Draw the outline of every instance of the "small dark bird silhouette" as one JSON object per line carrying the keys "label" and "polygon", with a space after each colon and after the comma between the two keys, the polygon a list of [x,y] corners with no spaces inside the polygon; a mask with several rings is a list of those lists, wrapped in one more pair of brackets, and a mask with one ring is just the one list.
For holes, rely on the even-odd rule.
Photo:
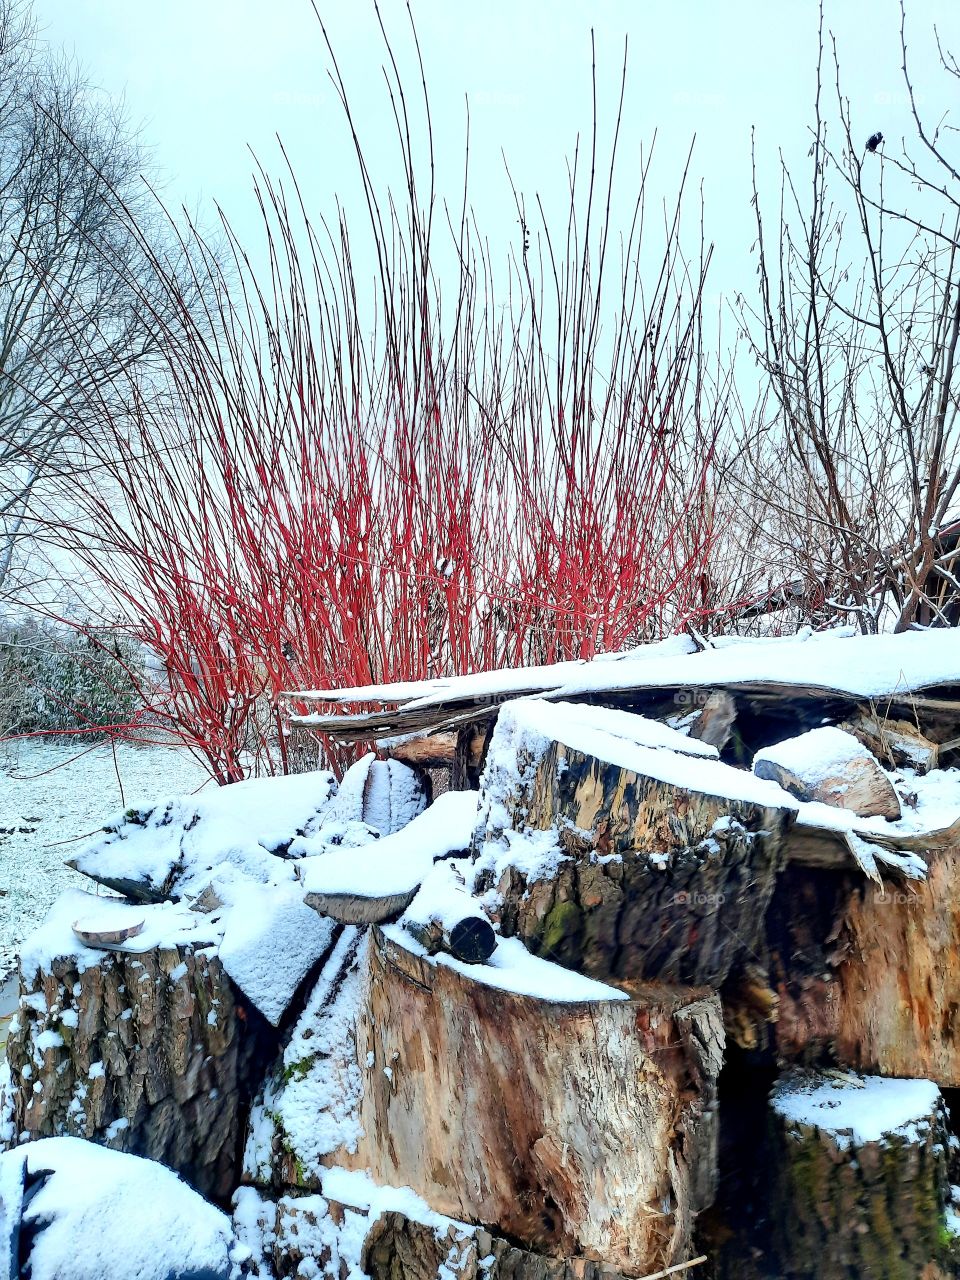
{"label": "small dark bird silhouette", "polygon": [[866,143],[866,150],[871,153],[875,153],[884,140],[881,132],[877,131],[870,136]]}

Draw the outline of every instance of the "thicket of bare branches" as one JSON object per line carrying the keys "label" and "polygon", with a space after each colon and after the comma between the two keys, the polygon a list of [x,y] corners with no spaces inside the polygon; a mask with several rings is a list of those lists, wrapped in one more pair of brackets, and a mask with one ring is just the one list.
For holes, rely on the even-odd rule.
{"label": "thicket of bare branches", "polygon": [[134,210],[142,232],[153,237],[162,227],[150,216],[149,192],[141,179],[145,159],[120,114],[94,93],[74,65],[53,57],[37,39],[29,0],[2,0],[0,16],[0,598],[24,591],[22,552],[38,532],[37,516],[49,513],[53,482],[83,473],[87,463],[85,445],[98,424],[85,412],[92,395],[121,412],[114,380],[141,373],[175,318],[166,289],[153,286],[139,235],[131,235],[128,214]]}
{"label": "thicket of bare branches", "polygon": [[[366,208],[314,216],[302,206],[294,174],[257,178],[269,267],[263,270],[225,223],[232,260],[226,267],[195,237],[191,256],[208,310],[163,342],[162,396],[143,396],[136,378],[123,380],[124,415],[96,384],[85,391],[84,410],[96,419],[97,484],[77,491],[78,519],[52,521],[44,533],[85,569],[124,630],[160,657],[164,680],[143,686],[147,723],[168,726],[204,758],[219,781],[289,765],[278,700],[283,689],[349,685],[591,655],[671,631],[701,614],[714,527],[710,468],[727,392],[710,363],[702,331],[702,289],[709,256],[695,221],[693,257],[684,256],[680,198],[657,230],[644,222],[650,163],[632,181],[626,225],[612,220],[621,106],[605,133],[595,115],[589,143],[571,159],[569,205],[551,211],[517,193],[518,244],[499,262],[473,218],[464,175],[458,205],[445,205],[435,189],[430,105],[424,82],[408,94],[386,39],[387,100],[393,107],[405,189],[392,193],[370,172],[332,49],[333,77],[356,148]],[[179,303],[181,286],[155,257],[152,274]],[[372,291],[356,261],[375,263]]]}
{"label": "thicket of bare branches", "polygon": [[[900,10],[904,81],[916,134],[902,143],[855,136],[835,44],[821,31],[810,170],[804,181],[784,165],[779,214],[768,216],[754,178],[760,298],[740,300],[746,330],[766,380],[765,397],[745,432],[739,472],[743,510],[753,522],[755,544],[775,567],[767,583],[775,598],[791,601],[802,617],[822,625],[840,620],[856,622],[865,632],[960,622],[960,430],[957,419],[957,360],[960,332],[960,162],[950,121],[927,121],[914,94],[904,9]],[[960,79],[955,57],[940,49],[940,70],[951,82]]]}

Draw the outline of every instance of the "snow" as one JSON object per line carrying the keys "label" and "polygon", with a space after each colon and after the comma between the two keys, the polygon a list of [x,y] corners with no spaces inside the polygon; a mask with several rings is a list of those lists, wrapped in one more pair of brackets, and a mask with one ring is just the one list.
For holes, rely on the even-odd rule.
{"label": "snow", "polygon": [[294,841],[289,852],[302,857],[297,866],[304,892],[329,895],[385,896],[412,892],[421,884],[436,860],[469,848],[476,822],[478,793],[474,791],[446,792],[401,830],[360,851],[344,849],[325,851],[313,840],[306,838]]}
{"label": "snow", "polygon": [[[642,716],[634,738],[617,735],[602,727],[603,718],[578,713],[595,710],[535,699],[517,699],[501,708],[487,757],[487,771],[515,772],[514,762],[520,753],[536,760],[553,741],[621,768],[685,789],[719,797],[747,801],[764,807],[796,809],[797,803],[783,788],[712,758],[705,758],[644,744],[647,732]],[[677,732],[675,736],[688,746],[690,741]],[[664,733],[676,733],[665,728]]]}
{"label": "snow", "polygon": [[[556,664],[502,669],[458,677],[444,677],[413,682],[398,682],[369,686],[360,686],[334,690],[312,690],[297,692],[296,699],[327,702],[428,702],[475,698],[504,693],[530,693],[555,689],[569,679],[575,679],[588,665],[584,659]],[[637,663],[680,654],[693,654],[696,650],[696,643],[689,636],[677,636],[625,652],[601,655],[593,661],[605,665],[622,661]]]}
{"label": "snow", "polygon": [[430,957],[399,924],[382,926],[383,934],[397,945],[425,958],[429,963],[444,965],[483,985],[550,1003],[565,1004],[628,999],[627,993],[531,954],[518,938],[499,938],[496,950],[485,964],[467,964],[443,952]]}
{"label": "snow", "polygon": [[672,751],[684,755],[716,760],[720,757],[716,747],[692,738],[686,734],[659,721],[621,710],[585,704],[564,702],[551,703],[563,716],[568,725],[575,725],[586,730],[597,730],[626,742],[646,747]]}
{"label": "snow", "polygon": [[5,744],[0,769],[0,980],[15,968],[17,951],[22,940],[42,919],[62,890],[89,884],[63,862],[77,848],[74,839],[96,829],[132,795],[150,804],[164,795],[192,791],[207,779],[201,765],[184,751],[161,747],[116,746],[116,755],[107,743],[85,750],[75,744],[42,740],[27,740]]}
{"label": "snow", "polygon": [[227,909],[222,914],[224,929],[219,955],[225,971],[272,1025],[278,1025],[308,971],[331,947],[336,924],[305,905],[301,890],[294,884],[265,887],[257,884],[237,883],[232,885],[226,898]]}
{"label": "snow", "polygon": [[[85,946],[71,928],[76,920],[102,931],[121,929],[136,921],[144,921],[143,931],[108,950],[138,954],[160,946],[216,946],[225,970],[247,997],[274,1026],[278,1024],[308,970],[330,947],[335,926],[305,905],[300,891],[294,883],[268,886],[238,880],[232,883],[217,882],[224,906],[210,915],[194,911],[185,903],[129,904],[120,899],[100,898],[80,890],[68,890],[52,906],[43,924],[22,944],[21,967],[28,981],[38,972],[50,973],[55,959],[72,956],[79,972],[101,963],[105,949]],[[176,969],[169,975],[174,982],[180,977]]]}
{"label": "snow", "polygon": [[335,779],[327,770],[308,773],[249,780],[210,790],[197,797],[174,798],[149,808],[130,808],[108,821],[105,831],[80,851],[75,860],[77,869],[90,876],[118,883],[130,882],[130,891],[151,899],[186,895],[201,890],[205,878],[219,867],[234,866],[261,882],[276,876],[276,854],[285,854],[292,839],[317,823],[337,789]]}
{"label": "snow", "polygon": [[539,692],[554,698],[643,687],[662,688],[732,687],[761,681],[834,690],[865,698],[888,697],[939,685],[960,682],[960,647],[950,629],[869,636],[858,635],[851,627],[821,633],[805,631],[791,638],[722,638],[712,642],[712,647],[699,652],[690,637],[676,637],[618,655],[604,655],[588,663],[567,662],[552,666],[498,670],[437,680],[331,691],[310,691],[296,696],[330,702],[402,702],[412,708]]}
{"label": "snow", "polygon": [[909,1139],[916,1136],[918,1125],[928,1120],[939,1104],[941,1095],[937,1085],[929,1080],[894,1079],[845,1073],[831,1076],[795,1071],[780,1078],[771,1095],[771,1105],[778,1114],[795,1123],[818,1127],[835,1135],[843,1147],[880,1141],[890,1135],[899,1135]]}
{"label": "snow", "polygon": [[506,826],[496,838],[485,841],[474,867],[474,881],[487,871],[491,872],[494,885],[498,882],[508,867],[512,867],[522,874],[528,882],[554,878],[561,863],[568,857],[560,847],[555,829],[518,831]]}
{"label": "snow", "polygon": [[[472,1237],[477,1228],[433,1211],[411,1188],[377,1185],[365,1171],[349,1171],[334,1167],[322,1170],[322,1193],[328,1199],[346,1207],[343,1222],[336,1235],[334,1256],[342,1270],[345,1266],[349,1280],[359,1280],[364,1274],[360,1265],[362,1246],[371,1225],[384,1213],[397,1212],[432,1229],[438,1239],[444,1239],[451,1230],[460,1242]],[[441,1264],[439,1275],[441,1280],[459,1273],[457,1268],[446,1268]]]}
{"label": "snow", "polygon": [[474,864],[468,860],[438,862],[432,867],[401,919],[426,924],[434,920],[447,930],[452,929],[458,922],[471,915],[486,919],[479,902],[468,893],[465,886],[466,876],[473,876]]}
{"label": "snow", "polygon": [[206,945],[219,941],[222,930],[207,917],[193,912],[183,904],[165,903],[132,907],[121,899],[99,898],[90,893],[71,889],[62,894],[50,909],[43,923],[21,946],[21,969],[28,981],[39,971],[48,975],[56,958],[72,957],[80,972],[101,962],[105,951],[87,946],[78,939],[72,928],[73,921],[94,919],[104,929],[122,929],[134,918],[144,921],[144,931],[122,944],[122,951],[140,953],[159,946]]}
{"label": "snow", "polygon": [[[777,784],[713,759],[692,757],[666,748],[642,745],[647,730],[641,727],[633,736],[617,736],[597,726],[603,719],[593,717],[594,708],[576,708],[525,697],[505,704],[500,710],[481,783],[479,828],[485,841],[478,866],[493,870],[497,881],[507,866],[514,866],[532,880],[551,876],[563,855],[556,844],[556,832],[539,833],[522,828],[524,813],[514,814],[503,804],[506,797],[521,795],[532,780],[539,763],[553,741],[628,770],[686,790],[794,812],[797,824],[841,835],[866,873],[878,879],[877,862],[884,862],[910,876],[923,879],[927,866],[918,854],[889,852],[872,841],[870,837],[918,836],[948,827],[960,818],[960,774],[956,771],[933,771],[924,778],[887,774],[904,791],[915,790],[920,798],[915,808],[904,804],[902,817],[896,822],[880,817],[864,818],[851,811],[816,802],[801,802]],[[829,758],[836,755],[836,746],[819,753]],[[814,754],[805,746],[800,752],[808,760]],[[587,715],[570,715],[570,710],[585,711]]]}
{"label": "snow", "polygon": [[251,1110],[244,1161],[245,1174],[259,1181],[270,1182],[275,1138],[291,1152],[308,1177],[317,1178],[320,1158],[341,1147],[355,1151],[360,1135],[359,1106],[362,1093],[362,1076],[356,1060],[355,1025],[364,992],[366,934],[347,926],[329,958],[284,1051],[278,1072],[265,1083],[263,1093]]}
{"label": "snow", "polygon": [[[245,1245],[255,1266],[253,1275],[273,1275],[269,1261],[274,1251],[282,1258],[288,1251],[294,1257],[306,1256],[311,1261],[301,1265],[296,1275],[306,1277],[342,1277],[346,1280],[364,1280],[361,1259],[363,1245],[372,1224],[384,1213],[395,1211],[432,1228],[439,1241],[451,1236],[451,1263],[459,1248],[475,1234],[476,1228],[434,1212],[410,1187],[377,1186],[366,1172],[333,1168],[320,1170],[324,1193],[281,1197],[275,1204],[250,1187],[239,1188],[234,1198],[234,1227],[238,1239]],[[460,1273],[456,1265],[440,1270],[442,1280]],[[331,1211],[331,1202],[339,1207],[334,1215]]]}
{"label": "snow", "polygon": [[754,771],[758,763],[769,762],[792,773],[813,788],[842,772],[850,762],[863,758],[872,759],[871,754],[855,736],[836,727],[826,726],[809,731],[758,752],[754,760]]}
{"label": "snow", "polygon": [[437,1213],[409,1187],[396,1187],[376,1184],[367,1171],[351,1171],[336,1167],[323,1169],[321,1177],[321,1191],[326,1198],[339,1204],[361,1210],[368,1214],[371,1222],[386,1212],[397,1212],[413,1221],[445,1231],[451,1224],[465,1231],[474,1230],[466,1224]]}
{"label": "snow", "polygon": [[29,1253],[31,1280],[168,1280],[177,1275],[204,1276],[209,1280],[229,1280],[234,1273],[230,1255],[234,1238],[229,1217],[199,1196],[166,1166],[70,1137],[48,1138],[0,1155],[0,1188],[10,1195],[10,1211],[1,1221],[5,1235],[0,1247],[9,1257],[9,1233],[19,1197],[14,1192],[25,1163],[28,1175],[50,1174],[22,1210],[23,1222],[34,1230]]}
{"label": "snow", "polygon": [[397,832],[414,820],[426,808],[426,798],[418,775],[401,761],[391,760],[371,760],[363,797],[363,819],[384,837]]}

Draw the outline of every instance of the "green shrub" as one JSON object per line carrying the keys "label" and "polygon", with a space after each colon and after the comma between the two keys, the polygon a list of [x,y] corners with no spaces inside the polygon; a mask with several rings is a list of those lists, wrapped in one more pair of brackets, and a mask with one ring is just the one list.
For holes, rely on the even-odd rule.
{"label": "green shrub", "polygon": [[105,628],[85,634],[61,627],[30,620],[16,623],[0,623],[0,737],[42,732],[63,733],[95,729],[128,722],[140,703],[128,670],[137,668],[142,661],[136,646]]}

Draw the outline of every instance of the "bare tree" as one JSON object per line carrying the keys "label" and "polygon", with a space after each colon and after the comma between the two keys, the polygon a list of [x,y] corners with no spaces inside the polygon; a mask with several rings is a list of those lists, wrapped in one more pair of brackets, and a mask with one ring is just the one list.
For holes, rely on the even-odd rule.
{"label": "bare tree", "polygon": [[150,218],[151,195],[142,177],[143,157],[120,115],[104,105],[75,67],[51,57],[36,40],[30,7],[21,0],[2,0],[0,7],[0,598],[11,592],[18,552],[34,535],[33,514],[43,502],[48,480],[85,466],[84,441],[92,427],[83,407],[94,387],[107,397],[117,376],[145,364],[155,349],[160,327],[173,321],[159,289],[152,290],[145,236],[163,220]]}
{"label": "bare tree", "polygon": [[[902,11],[903,72],[916,132],[896,148],[878,132],[856,137],[850,101],[844,96],[836,47],[823,33],[823,9],[809,181],[803,187],[780,158],[783,177],[779,217],[773,222],[763,213],[755,179],[759,301],[740,301],[744,327],[766,380],[761,404],[744,435],[742,481],[746,499],[765,495],[757,545],[765,559],[777,563],[779,582],[771,584],[772,601],[788,593],[817,624],[854,619],[864,631],[960,622],[959,534],[960,523],[960,431],[957,420],[957,359],[960,317],[960,158],[950,152],[955,133],[943,120],[935,128],[921,117],[910,79],[905,16]],[[941,68],[950,79],[960,79],[957,61],[941,49]],[[836,104],[828,127],[828,98]]]}

